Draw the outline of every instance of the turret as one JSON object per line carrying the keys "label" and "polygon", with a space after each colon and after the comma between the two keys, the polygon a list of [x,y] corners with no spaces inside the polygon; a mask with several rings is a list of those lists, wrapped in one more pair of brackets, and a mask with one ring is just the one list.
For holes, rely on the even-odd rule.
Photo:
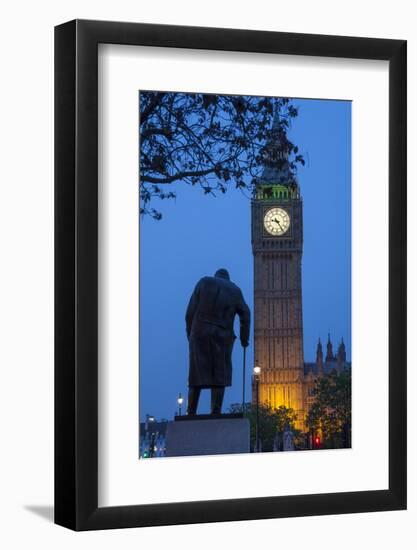
{"label": "turret", "polygon": [[321,341],[319,337],[318,341],[316,354],[316,358],[317,372],[319,376],[323,376],[323,351]]}
{"label": "turret", "polygon": [[273,122],[271,129],[271,139],[267,142],[262,154],[264,166],[262,174],[257,181],[257,185],[264,187],[270,185],[274,186],[279,185],[289,187],[291,191],[298,188],[296,177],[288,159],[289,153],[289,144],[285,128],[280,121],[278,108],[275,112]]}
{"label": "turret", "polygon": [[338,364],[343,365],[346,361],[346,350],[344,342],[342,338],[338,348],[337,356],[337,360]]}
{"label": "turret", "polygon": [[335,358],[334,359],[333,350],[332,344],[330,338],[330,332],[328,335],[327,348],[326,359],[326,363],[333,362]]}

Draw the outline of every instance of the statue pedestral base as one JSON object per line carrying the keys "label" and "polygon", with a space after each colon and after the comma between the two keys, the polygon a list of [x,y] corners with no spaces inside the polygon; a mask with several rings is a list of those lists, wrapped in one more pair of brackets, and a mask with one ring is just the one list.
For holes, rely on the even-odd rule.
{"label": "statue pedestral base", "polygon": [[220,414],[218,415],[198,415],[176,416],[174,422],[168,422],[166,436],[166,456],[168,457],[247,453],[250,453],[250,429],[249,420],[240,414]]}

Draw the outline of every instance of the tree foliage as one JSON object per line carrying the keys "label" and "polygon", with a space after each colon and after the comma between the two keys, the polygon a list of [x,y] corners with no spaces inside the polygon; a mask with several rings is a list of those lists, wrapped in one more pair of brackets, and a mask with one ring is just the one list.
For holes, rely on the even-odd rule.
{"label": "tree foliage", "polygon": [[317,382],[313,392],[315,400],[306,418],[306,424],[310,431],[314,433],[322,432],[323,440],[323,446],[326,448],[335,448],[346,447],[350,445],[351,418],[351,369],[346,369],[339,373],[334,370],[328,375]]}
{"label": "tree foliage", "polygon": [[[259,404],[259,436],[263,452],[269,452],[274,450],[274,443],[276,443],[278,435],[278,442],[280,443],[282,439],[282,435],[286,427],[290,428],[296,435],[298,433],[294,425],[297,418],[295,413],[292,408],[281,406],[275,409],[266,404]],[[250,420],[250,432],[251,448],[255,448],[256,430],[256,406],[248,402],[245,406],[245,416]],[[242,412],[242,404],[232,404],[229,410],[232,414]]]}
{"label": "tree foliage", "polygon": [[[208,94],[145,91],[140,93],[140,183],[141,213],[160,219],[161,215],[151,204],[153,199],[175,198],[176,192],[166,188],[166,184],[180,182],[200,187],[205,194],[225,193],[230,186],[239,189],[250,189],[265,163],[278,165],[284,161],[280,157],[270,158],[266,144],[272,140],[279,141],[287,152],[290,172],[295,173],[297,163],[305,163],[296,146],[287,138],[287,131],[293,118],[297,116],[297,110],[288,98],[277,98],[246,96],[232,96]],[[274,113],[276,122],[272,128]]]}

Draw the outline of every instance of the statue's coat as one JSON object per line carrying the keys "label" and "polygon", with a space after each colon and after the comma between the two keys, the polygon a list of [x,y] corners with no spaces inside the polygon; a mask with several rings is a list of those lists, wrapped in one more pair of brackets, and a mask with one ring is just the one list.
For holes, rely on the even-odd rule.
{"label": "statue's coat", "polygon": [[208,388],[215,386],[230,386],[232,382],[232,351],[235,338],[233,327],[235,316],[238,315],[240,319],[240,338],[242,345],[247,346],[249,338],[250,318],[250,312],[239,287],[230,281],[226,272],[226,276],[204,277],[198,282],[191,297],[186,314],[186,329],[189,342],[189,386]]}

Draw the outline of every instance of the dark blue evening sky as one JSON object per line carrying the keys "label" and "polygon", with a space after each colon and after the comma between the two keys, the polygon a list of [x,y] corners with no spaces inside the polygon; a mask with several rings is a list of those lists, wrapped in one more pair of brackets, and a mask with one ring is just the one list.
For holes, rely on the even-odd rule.
{"label": "dark blue evening sky", "polygon": [[[249,307],[253,312],[253,266],[250,224],[250,199],[241,192],[231,187],[227,194],[216,197],[204,195],[201,189],[180,183],[169,187],[177,192],[177,200],[158,201],[157,207],[163,214],[162,221],[155,221],[148,216],[140,219],[140,415],[151,414],[159,418],[172,418],[177,408],[177,393],[187,394],[188,350],[184,317],[189,298],[197,281],[203,276],[213,274],[220,266],[228,269],[232,279],[242,290]],[[349,361],[351,352],[351,102],[341,101],[296,99],[293,104],[299,108],[299,115],[293,122],[289,135],[304,155],[307,164],[297,170],[304,206],[303,296],[304,350],[305,361],[314,361],[318,336],[325,342],[329,331],[335,346],[344,337]],[[238,343],[233,351],[233,386],[225,390],[224,411],[232,403],[240,402],[242,390],[242,349]],[[251,369],[253,365],[253,339],[252,335],[248,356],[246,389],[249,401]],[[198,412],[209,412],[209,393],[206,389],[203,393]]]}

